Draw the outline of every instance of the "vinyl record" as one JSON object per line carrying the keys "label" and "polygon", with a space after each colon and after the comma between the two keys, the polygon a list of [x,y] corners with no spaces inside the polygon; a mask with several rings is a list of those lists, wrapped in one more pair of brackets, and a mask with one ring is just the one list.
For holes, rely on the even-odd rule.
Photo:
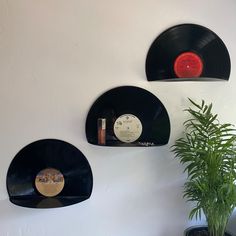
{"label": "vinyl record", "polygon": [[194,24],[180,24],[172,27],[163,32],[153,42],[148,52],[146,60],[146,72],[147,80],[151,81],[160,80],[176,81],[189,80],[195,81],[228,80],[230,75],[230,55],[224,43],[217,34],[205,27]]}
{"label": "vinyl record", "polygon": [[[88,142],[95,145],[112,146],[158,146],[167,144],[170,136],[170,120],[167,111],[161,101],[156,96],[145,89],[133,86],[122,86],[111,89],[99,96],[90,109],[87,116],[86,125],[86,135]],[[102,128],[97,126],[97,124],[101,124],[101,120],[105,123]]]}
{"label": "vinyl record", "polygon": [[53,139],[44,139],[31,143],[18,152],[10,164],[7,175],[7,188],[10,200],[14,204],[25,207],[38,208],[51,208],[71,205],[88,199],[91,195],[93,182],[92,172],[89,163],[83,154],[74,146],[64,141]]}

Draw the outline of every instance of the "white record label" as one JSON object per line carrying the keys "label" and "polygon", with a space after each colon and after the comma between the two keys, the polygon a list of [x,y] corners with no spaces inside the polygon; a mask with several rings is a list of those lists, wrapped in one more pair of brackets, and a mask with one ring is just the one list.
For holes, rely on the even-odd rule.
{"label": "white record label", "polygon": [[124,114],[117,118],[114,124],[114,132],[116,137],[121,141],[127,143],[131,143],[135,141],[141,136],[142,132],[142,124],[140,120],[134,115],[130,114]]}

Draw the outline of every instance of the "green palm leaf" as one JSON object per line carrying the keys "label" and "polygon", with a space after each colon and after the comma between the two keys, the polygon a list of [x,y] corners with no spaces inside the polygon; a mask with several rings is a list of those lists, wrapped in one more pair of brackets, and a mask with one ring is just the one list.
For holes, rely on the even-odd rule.
{"label": "green palm leaf", "polygon": [[174,145],[171,148],[175,155],[185,167],[183,172],[187,172],[188,178],[184,186],[183,196],[189,201],[196,203],[189,215],[190,219],[194,217],[201,218],[202,211],[205,214],[208,224],[210,235],[215,236],[223,236],[226,225],[230,216],[236,205],[236,188],[235,184],[236,178],[236,149],[235,145],[236,139],[235,130],[232,124],[226,123],[221,125],[217,118],[219,116],[212,112],[213,104],[206,104],[204,100],[199,104],[189,99],[191,107],[183,110],[191,115],[184,123],[184,131],[182,137],[176,140]]}

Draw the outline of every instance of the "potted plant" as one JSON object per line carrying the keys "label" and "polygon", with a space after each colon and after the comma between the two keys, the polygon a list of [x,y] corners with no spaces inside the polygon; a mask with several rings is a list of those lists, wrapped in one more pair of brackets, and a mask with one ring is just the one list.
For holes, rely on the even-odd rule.
{"label": "potted plant", "polygon": [[175,155],[185,167],[184,172],[187,172],[187,179],[184,185],[184,197],[195,204],[190,212],[189,217],[191,220],[194,216],[200,219],[203,212],[207,222],[207,227],[193,228],[187,230],[185,235],[191,236],[196,235],[201,236],[205,235],[216,236],[231,235],[225,232],[228,220],[232,213],[236,205],[236,154],[235,143],[236,139],[235,130],[232,124],[221,124],[217,118],[217,114],[212,113],[212,104],[207,105],[204,100],[199,104],[190,99],[191,106],[186,111],[191,115],[184,123],[184,131],[183,136],[176,140],[172,148]]}

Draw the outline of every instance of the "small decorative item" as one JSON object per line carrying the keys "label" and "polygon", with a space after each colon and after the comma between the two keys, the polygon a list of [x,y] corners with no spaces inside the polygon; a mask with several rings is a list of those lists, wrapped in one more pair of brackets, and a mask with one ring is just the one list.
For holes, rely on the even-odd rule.
{"label": "small decorative item", "polygon": [[97,123],[98,125],[98,144],[101,145],[105,145],[106,143],[106,119],[104,118],[99,118]]}

